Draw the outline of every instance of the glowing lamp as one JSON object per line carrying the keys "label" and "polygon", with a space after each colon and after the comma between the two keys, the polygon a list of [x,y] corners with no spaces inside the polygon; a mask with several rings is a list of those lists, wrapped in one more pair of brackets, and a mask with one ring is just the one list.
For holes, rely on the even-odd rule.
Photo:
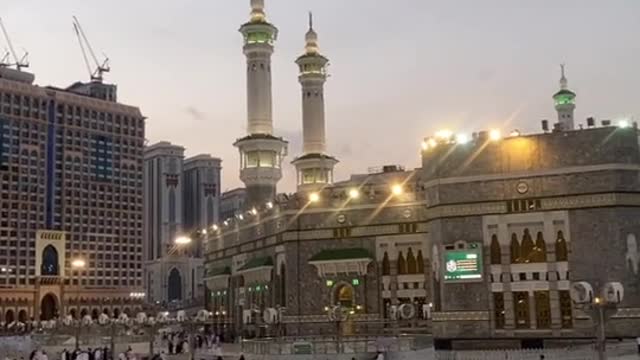
{"label": "glowing lamp", "polygon": [[316,192],[312,192],[314,193],[309,194],[309,200],[311,203],[315,203],[319,201],[320,199],[320,195]]}
{"label": "glowing lamp", "polygon": [[74,268],[84,268],[86,265],[86,263],[84,259],[76,259],[71,262],[71,266]]}
{"label": "glowing lamp", "polygon": [[464,134],[459,134],[457,135],[456,136],[456,143],[461,144],[465,144],[469,142],[469,138],[468,135]]}
{"label": "glowing lamp", "polygon": [[251,214],[255,216],[256,214],[257,216],[258,212],[256,208],[252,208],[250,211]]}
{"label": "glowing lamp", "polygon": [[214,224],[212,227],[213,232],[214,231],[217,231],[218,230],[218,226]]}
{"label": "glowing lamp", "polygon": [[437,132],[436,132],[435,136],[438,138],[445,140],[450,139],[452,135],[452,133],[450,130],[444,129]]}
{"label": "glowing lamp", "polygon": [[618,123],[618,127],[621,128],[626,128],[630,127],[630,124],[628,120],[620,120]]}
{"label": "glowing lamp", "polygon": [[202,229],[201,232],[202,235],[207,235],[207,230],[206,229]]}
{"label": "glowing lamp", "polygon": [[497,141],[501,139],[501,134],[500,130],[496,129],[492,129],[489,133],[489,137],[491,141]]}
{"label": "glowing lamp", "polygon": [[192,240],[191,239],[191,238],[184,236],[182,236],[175,239],[175,244],[178,245],[183,245],[190,244]]}
{"label": "glowing lamp", "polygon": [[266,204],[266,208],[268,209],[272,209],[273,207],[273,203],[271,202],[267,202]]}
{"label": "glowing lamp", "polygon": [[392,190],[392,194],[396,196],[402,195],[404,191],[402,185],[396,184],[397,185],[393,185],[391,189]]}
{"label": "glowing lamp", "polygon": [[351,199],[355,199],[359,198],[360,194],[358,190],[354,188],[349,191],[349,196]]}

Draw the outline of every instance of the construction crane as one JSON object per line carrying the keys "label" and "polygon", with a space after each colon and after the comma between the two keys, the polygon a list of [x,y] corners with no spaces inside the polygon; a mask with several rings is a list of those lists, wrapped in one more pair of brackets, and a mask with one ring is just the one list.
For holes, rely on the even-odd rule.
{"label": "construction crane", "polygon": [[[83,29],[76,16],[73,16],[73,22],[74,28],[82,53],[91,81],[98,82],[103,82],[103,74],[110,71],[109,62],[109,58],[103,54],[105,60],[101,63],[99,62],[85,34]],[[91,57],[96,68],[92,69],[91,63],[87,55],[87,49]]]}
{"label": "construction crane", "polygon": [[[10,66],[15,65],[20,72],[22,68],[29,68],[28,53],[25,49],[22,58],[18,58],[12,43],[5,26],[0,17],[0,27],[3,33],[4,37],[9,49],[5,54],[0,60],[0,66]],[[15,62],[14,64],[10,64],[10,56],[12,56]]]}

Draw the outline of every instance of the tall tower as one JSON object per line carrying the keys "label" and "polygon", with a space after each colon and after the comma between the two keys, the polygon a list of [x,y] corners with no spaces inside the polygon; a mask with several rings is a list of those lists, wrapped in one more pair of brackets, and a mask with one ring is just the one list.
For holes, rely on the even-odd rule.
{"label": "tall tower", "polygon": [[273,136],[271,73],[271,56],[274,50],[273,45],[277,37],[277,28],[266,20],[264,9],[264,0],[251,0],[251,12],[250,21],[241,26],[240,31],[244,38],[244,45],[243,50],[247,60],[247,136],[237,140],[234,144],[240,151],[240,178],[244,183],[247,189],[249,206],[259,205],[274,200],[276,193],[276,185],[282,176],[281,164],[287,150],[287,142],[281,138]]}
{"label": "tall tower", "polygon": [[292,162],[296,166],[298,191],[312,191],[317,190],[333,182],[333,170],[338,160],[326,154],[325,118],[324,97],[324,84],[327,78],[326,68],[329,62],[327,58],[320,54],[318,44],[318,37],[313,28],[313,18],[310,12],[309,17],[309,29],[306,35],[306,44],[304,54],[297,58],[296,63],[299,67],[299,81],[302,87],[303,137],[303,145],[302,154]]}
{"label": "tall tower", "polygon": [[558,115],[558,122],[560,125],[562,130],[574,130],[574,115],[576,94],[568,89],[567,80],[565,76],[565,67],[562,63],[561,69],[560,89],[553,97]]}

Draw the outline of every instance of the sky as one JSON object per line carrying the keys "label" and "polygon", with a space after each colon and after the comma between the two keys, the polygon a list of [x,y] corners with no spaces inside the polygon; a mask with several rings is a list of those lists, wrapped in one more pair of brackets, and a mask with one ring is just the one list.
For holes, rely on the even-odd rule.
{"label": "sky", "polygon": [[[321,52],[331,60],[325,92],[328,152],[341,160],[336,169],[337,181],[385,164],[398,164],[411,168],[420,166],[420,140],[443,128],[466,133],[498,127],[506,133],[516,129],[525,133],[540,132],[540,119],[557,120],[551,97],[558,88],[559,64],[566,63],[569,86],[577,95],[576,121],[582,124],[587,116],[614,120],[628,118],[640,121],[639,93],[640,25],[640,0],[531,0],[527,1],[499,0],[265,0],[268,19],[280,30],[272,65],[275,134],[290,141],[288,162],[301,152],[301,103],[295,58],[302,53],[307,25],[307,11],[314,11],[314,27],[319,35]],[[110,56],[112,69],[105,80],[118,85],[119,102],[139,106],[147,119],[146,132],[149,143],[165,140],[185,146],[187,156],[206,152],[223,159],[223,190],[243,185],[238,178],[238,153],[231,143],[244,135],[246,124],[246,82],[242,38],[237,28],[249,18],[249,0],[0,0],[0,14],[17,49],[28,49],[37,84],[63,86],[89,78],[72,28],[72,16],[76,14],[97,53]],[[295,191],[295,174],[288,164],[279,191]]]}

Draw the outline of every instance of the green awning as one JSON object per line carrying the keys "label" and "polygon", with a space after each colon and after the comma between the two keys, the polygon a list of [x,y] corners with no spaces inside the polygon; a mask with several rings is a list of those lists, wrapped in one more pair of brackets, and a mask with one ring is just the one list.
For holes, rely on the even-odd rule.
{"label": "green awning", "polygon": [[361,248],[347,248],[345,249],[329,249],[323,250],[313,256],[309,260],[309,262],[332,261],[339,260],[362,259],[372,259],[372,257],[368,250]]}
{"label": "green awning", "polygon": [[274,265],[273,260],[271,257],[259,257],[261,258],[256,258],[252,259],[239,269],[237,270],[240,271],[244,271],[262,267],[272,266]]}
{"label": "green awning", "polygon": [[226,275],[231,275],[231,270],[229,266],[225,267],[214,268],[210,270],[207,270],[205,277],[212,277]]}

